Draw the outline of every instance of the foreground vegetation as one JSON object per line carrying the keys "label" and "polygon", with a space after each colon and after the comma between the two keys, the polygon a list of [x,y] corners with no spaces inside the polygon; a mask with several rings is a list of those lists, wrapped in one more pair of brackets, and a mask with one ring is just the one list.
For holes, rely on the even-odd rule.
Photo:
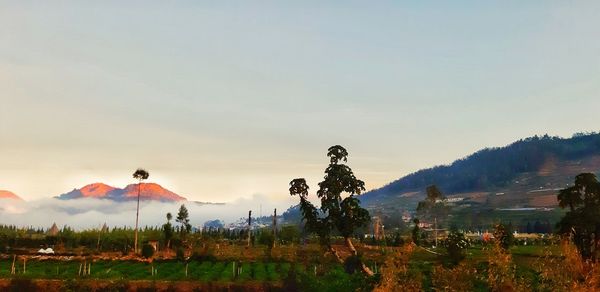
{"label": "foreground vegetation", "polygon": [[[236,285],[271,290],[330,291],[444,291],[591,291],[600,288],[600,270],[595,266],[582,260],[575,246],[564,240],[561,244],[512,246],[505,250],[495,243],[473,245],[466,249],[465,258],[458,263],[451,262],[446,248],[427,249],[408,243],[398,247],[377,247],[358,245],[358,249],[364,260],[375,273],[371,278],[360,271],[360,266],[352,268],[353,262],[347,261],[341,267],[331,254],[321,255],[317,244],[312,244],[308,247],[296,246],[287,250],[296,252],[298,256],[294,262],[257,257],[253,260],[223,260],[217,257],[197,257],[183,262],[175,259],[149,261],[99,260],[76,258],[69,260],[39,259],[28,259],[24,272],[22,258],[17,258],[15,275],[11,274],[13,258],[6,256],[0,260],[0,278],[24,281],[35,279],[62,279],[64,284],[74,285],[73,281],[123,283],[139,281],[154,282],[190,282],[221,285]],[[254,251],[257,255],[267,250],[265,246],[255,246]],[[89,274],[81,273],[84,261],[88,264]],[[232,256],[223,253],[223,258]]]}

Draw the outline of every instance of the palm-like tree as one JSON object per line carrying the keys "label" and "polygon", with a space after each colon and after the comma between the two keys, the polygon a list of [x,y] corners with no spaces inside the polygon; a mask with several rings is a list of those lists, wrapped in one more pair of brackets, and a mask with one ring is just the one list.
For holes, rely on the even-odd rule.
{"label": "palm-like tree", "polygon": [[139,211],[139,207],[141,191],[141,185],[142,181],[148,179],[149,175],[149,174],[146,170],[139,168],[134,172],[133,177],[133,178],[138,180],[138,195],[137,199],[136,218],[135,228],[134,243],[134,252],[137,253],[138,241],[138,229]]}

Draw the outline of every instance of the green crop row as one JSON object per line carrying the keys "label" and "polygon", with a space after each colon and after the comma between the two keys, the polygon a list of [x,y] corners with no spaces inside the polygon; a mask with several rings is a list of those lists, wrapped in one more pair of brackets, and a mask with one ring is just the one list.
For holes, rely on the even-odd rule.
{"label": "green crop row", "polygon": [[[13,259],[1,259],[0,264],[0,278],[21,277],[35,279],[57,279],[86,278],[94,279],[157,280],[173,281],[178,280],[194,280],[206,282],[217,281],[225,282],[248,281],[282,281],[288,274],[291,264],[284,262],[269,262],[265,263],[259,262],[250,263],[228,262],[192,261],[185,263],[174,261],[157,261],[150,263],[131,261],[87,261],[85,269],[83,261],[30,260],[26,261],[25,270],[22,259],[15,261],[15,273],[11,274]],[[84,268],[89,274],[84,276]]]}

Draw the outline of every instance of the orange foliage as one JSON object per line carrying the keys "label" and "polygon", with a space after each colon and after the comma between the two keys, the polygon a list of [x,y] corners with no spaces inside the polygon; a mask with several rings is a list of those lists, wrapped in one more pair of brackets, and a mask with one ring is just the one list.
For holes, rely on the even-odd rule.
{"label": "orange foliage", "polygon": [[422,283],[420,274],[412,275],[409,272],[408,266],[411,253],[414,251],[415,246],[413,243],[406,245],[399,251],[391,250],[391,255],[386,258],[384,265],[381,270],[381,283],[373,290],[378,292],[397,291],[422,291],[421,287]]}
{"label": "orange foliage", "polygon": [[555,255],[549,250],[546,251],[545,255],[539,262],[536,268],[540,273],[540,288],[555,291],[600,291],[600,269],[599,264],[589,261],[584,261],[574,245],[568,240],[561,241],[561,251],[559,255]]}
{"label": "orange foliage", "polygon": [[436,291],[473,291],[473,280],[477,271],[474,267],[470,267],[463,263],[451,269],[447,269],[441,266],[435,266],[432,275],[432,284]]}

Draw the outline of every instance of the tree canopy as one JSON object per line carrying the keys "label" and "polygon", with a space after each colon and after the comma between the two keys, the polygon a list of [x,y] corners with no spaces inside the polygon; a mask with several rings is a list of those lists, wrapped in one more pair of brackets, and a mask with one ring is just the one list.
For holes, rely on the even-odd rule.
{"label": "tree canopy", "polygon": [[293,196],[297,194],[300,198],[300,208],[307,232],[318,234],[321,244],[329,249],[337,256],[337,252],[331,247],[331,236],[338,233],[344,237],[347,246],[353,254],[357,253],[350,239],[357,229],[367,224],[370,220],[369,212],[360,206],[360,201],[356,196],[365,190],[364,182],[356,178],[351,168],[346,165],[348,153],[344,147],[337,145],[329,148],[327,154],[330,159],[330,163],[325,171],[324,180],[318,184],[319,188],[317,195],[321,203],[319,209],[307,199],[309,188],[304,178],[293,179],[290,183],[289,193]]}
{"label": "tree canopy", "polygon": [[176,219],[177,222],[181,224],[180,232],[183,236],[184,235],[191,232],[192,227],[190,223],[189,217],[189,213],[187,209],[184,204],[182,204],[178,212]]}
{"label": "tree canopy", "polygon": [[558,195],[559,205],[563,208],[569,207],[569,210],[558,224],[559,232],[563,234],[571,236],[581,255],[585,259],[597,260],[597,254],[600,250],[600,241],[598,240],[600,235],[600,183],[595,175],[591,173],[583,173],[576,176],[574,185],[561,190]]}
{"label": "tree canopy", "polygon": [[134,172],[133,177],[134,178],[137,180],[142,181],[140,180],[145,180],[149,178],[149,174],[146,170],[139,168]]}
{"label": "tree canopy", "polygon": [[437,186],[431,185],[426,188],[426,197],[423,201],[419,202],[417,208],[417,215],[423,219],[431,220],[435,219],[443,222],[449,213],[449,208],[447,203],[446,198],[438,188]]}

